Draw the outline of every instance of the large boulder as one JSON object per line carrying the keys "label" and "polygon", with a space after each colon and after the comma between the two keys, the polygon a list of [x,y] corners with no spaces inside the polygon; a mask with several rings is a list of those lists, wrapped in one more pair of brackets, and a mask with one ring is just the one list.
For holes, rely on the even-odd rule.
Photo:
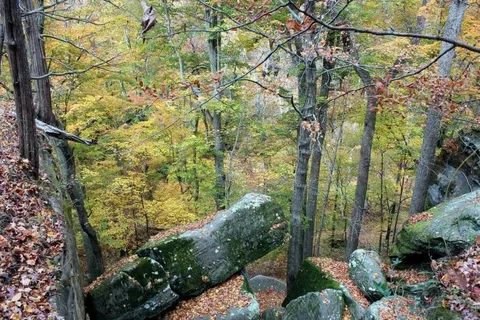
{"label": "large boulder", "polygon": [[319,292],[326,289],[340,289],[339,283],[334,280],[330,274],[325,272],[318,266],[311,261],[307,259],[303,263],[300,270],[297,275],[291,289],[289,291],[282,305],[285,307],[293,300],[312,292]]}
{"label": "large boulder", "polygon": [[149,258],[140,258],[126,265],[120,269],[111,277],[103,281],[97,286],[90,290],[86,298],[86,305],[91,320],[115,320],[144,319],[155,316],[168,308],[178,300],[178,295],[171,290],[166,273],[159,263]]}
{"label": "large boulder", "polygon": [[248,264],[258,259],[283,243],[286,232],[284,215],[280,206],[274,202],[269,196],[251,193],[246,195],[229,209],[219,214],[209,223],[199,229],[188,231],[182,234],[149,243],[138,250],[137,254],[142,257],[148,257],[161,263],[164,268],[169,274],[169,279],[172,289],[182,297],[189,297],[198,295],[210,287],[223,282]]}
{"label": "large boulder", "polygon": [[408,299],[401,296],[393,295],[382,299],[371,304],[366,310],[363,320],[372,320],[395,319],[400,320],[419,319],[423,319],[423,313],[416,305],[413,301]]}
{"label": "large boulder", "polygon": [[436,258],[457,254],[475,243],[475,238],[480,235],[480,190],[471,192],[433,208],[426,212],[427,218],[417,220],[415,219],[411,222],[407,221],[398,235],[394,246],[390,256],[398,258],[404,262],[419,262]]}
{"label": "large boulder", "polygon": [[284,319],[287,320],[342,320],[344,307],[343,295],[342,291],[333,289],[327,289],[320,292],[312,292],[297,298],[289,303],[286,308],[287,312]]}
{"label": "large boulder", "polygon": [[480,157],[473,154],[478,152],[480,145],[480,129],[472,129],[470,130],[460,131],[458,138],[446,142],[439,156],[437,157],[433,171],[435,173],[432,177],[428,191],[428,204],[431,206],[439,205],[446,198],[453,198],[480,189]]}
{"label": "large boulder", "polygon": [[386,278],[383,272],[379,255],[375,252],[362,249],[358,249],[351,254],[348,265],[350,278],[365,295],[368,298],[373,301],[378,300],[390,294],[387,284]]}

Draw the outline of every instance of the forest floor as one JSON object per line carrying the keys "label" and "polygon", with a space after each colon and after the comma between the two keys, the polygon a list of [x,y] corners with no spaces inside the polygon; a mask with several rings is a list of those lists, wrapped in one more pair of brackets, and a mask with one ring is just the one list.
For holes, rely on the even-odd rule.
{"label": "forest floor", "polygon": [[41,184],[47,181],[43,174],[38,182],[29,178],[29,164],[27,160],[20,158],[15,120],[11,115],[14,111],[13,103],[0,103],[0,312],[2,318],[13,319],[54,319],[56,315],[51,299],[54,293],[55,283],[55,268],[52,262],[61,252],[63,245],[61,230],[61,219],[53,210],[48,207],[48,203],[42,198],[42,189]]}

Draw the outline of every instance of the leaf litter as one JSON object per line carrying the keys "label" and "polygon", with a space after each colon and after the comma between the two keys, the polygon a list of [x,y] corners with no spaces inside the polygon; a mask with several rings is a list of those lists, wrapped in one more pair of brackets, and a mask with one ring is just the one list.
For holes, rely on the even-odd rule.
{"label": "leaf litter", "polygon": [[[6,103],[1,106],[0,115],[0,245],[0,313],[3,319],[57,319],[57,315],[51,301],[55,293],[55,266],[53,262],[54,258],[60,255],[63,247],[62,226],[62,217],[56,214],[41,197],[42,191],[41,186],[29,178],[30,166],[28,160],[22,159],[19,154],[17,140],[18,142],[15,120],[7,114],[13,113],[13,103]],[[48,183],[44,173],[40,178],[40,183],[44,182]]]}

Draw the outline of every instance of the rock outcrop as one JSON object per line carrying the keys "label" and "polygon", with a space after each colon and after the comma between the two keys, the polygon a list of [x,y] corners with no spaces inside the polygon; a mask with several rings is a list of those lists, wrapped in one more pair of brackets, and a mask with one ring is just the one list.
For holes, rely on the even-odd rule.
{"label": "rock outcrop", "polygon": [[431,209],[426,212],[426,218],[412,223],[407,221],[398,235],[394,246],[390,255],[406,262],[418,262],[451,255],[455,255],[474,244],[476,236],[480,236],[480,190],[463,195],[455,199],[451,200]]}
{"label": "rock outcrop", "polygon": [[[89,291],[87,298],[87,309],[92,319],[112,320],[127,319],[144,319],[158,315],[175,303],[180,298],[187,298],[201,294],[208,288],[223,282],[246,266],[282,244],[286,235],[285,219],[281,208],[268,196],[252,193],[247,195],[229,209],[220,213],[210,222],[203,227],[149,243],[137,251],[140,258],[123,267]],[[231,310],[229,319],[245,319],[245,310]]]}

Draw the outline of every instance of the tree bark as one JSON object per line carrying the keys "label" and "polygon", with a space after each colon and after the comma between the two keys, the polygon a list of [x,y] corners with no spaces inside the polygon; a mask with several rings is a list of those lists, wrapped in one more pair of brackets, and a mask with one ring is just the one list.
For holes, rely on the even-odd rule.
{"label": "tree bark", "polygon": [[378,100],[377,94],[372,84],[372,80],[369,73],[360,68],[356,67],[355,70],[364,84],[369,86],[366,91],[367,95],[367,102],[366,113],[364,123],[364,131],[363,131],[358,169],[354,203],[349,235],[347,240],[346,255],[347,261],[351,254],[351,253],[357,249],[358,245],[362,222],[367,191],[372,147],[375,130]]}
{"label": "tree bark", "polygon": [[38,178],[39,160],[34,111],[30,74],[28,68],[28,61],[26,53],[26,44],[22,26],[21,25],[21,16],[18,1],[12,0],[4,0],[0,2],[1,15],[4,25],[5,39],[14,91],[15,103],[16,107],[20,154],[22,158],[28,159],[32,167],[32,174],[35,179]]}
{"label": "tree bark", "polygon": [[[214,154],[216,178],[215,195],[216,211],[225,209],[225,193],[226,177],[224,165],[225,148],[222,127],[222,116],[221,112],[217,110],[213,110],[213,115],[210,115],[212,126],[212,130],[214,138]],[[220,70],[220,63],[219,54],[221,46],[221,35],[217,32],[210,36],[208,40],[207,47],[211,72],[213,76],[217,75],[218,70]],[[218,16],[209,10],[205,10],[206,16],[207,28],[210,29],[215,28],[218,24]],[[215,94],[217,94],[217,100],[221,98],[221,95],[215,90]]]}
{"label": "tree bark", "polygon": [[[317,209],[318,190],[320,169],[321,165],[323,145],[326,133],[328,104],[321,102],[318,112],[316,121],[320,124],[320,131],[316,133],[316,140],[313,144],[313,152],[310,171],[310,177],[306,209],[306,215],[308,223],[308,227],[304,232],[303,255],[303,259],[313,256],[315,220]],[[323,71],[319,96],[322,101],[324,101],[328,99],[332,77],[331,71],[334,67],[335,63],[324,57],[323,60]],[[335,33],[331,31],[327,36],[327,46],[334,46]],[[313,71],[311,72],[316,72],[315,64]],[[311,94],[316,94],[315,92]]]}
{"label": "tree bark", "polygon": [[[301,224],[306,192],[308,165],[312,150],[311,146],[312,142],[312,126],[315,113],[316,99],[316,74],[315,57],[304,57],[302,62],[299,57],[302,57],[303,46],[302,41],[306,39],[295,39],[297,57],[296,58],[297,62],[302,63],[303,67],[299,72],[298,83],[299,95],[300,101],[304,101],[304,106],[302,109],[302,119],[299,124],[297,154],[297,164],[295,174],[292,200],[291,207],[290,234],[287,263],[287,290],[290,290],[302,263],[303,254],[302,233],[302,229]],[[310,13],[314,12],[314,0],[305,0],[305,10]]]}
{"label": "tree bark", "polygon": [[[101,248],[95,231],[88,221],[88,217],[85,209],[83,192],[80,184],[75,178],[75,161],[73,149],[68,144],[65,140],[56,140],[56,151],[58,159],[62,166],[64,181],[67,188],[67,192],[76,211],[82,231],[83,244],[87,262],[88,282],[91,282],[103,273],[104,269]],[[49,135],[69,139],[78,142],[84,143],[88,145],[94,143],[91,141],[84,140],[55,127],[61,127],[52,110],[52,103],[49,76],[43,79],[35,81],[36,92],[35,99],[38,109],[39,126]],[[44,43],[40,35],[40,29],[44,20],[37,20],[36,16],[44,17],[39,12],[39,15],[27,15],[24,20],[24,25],[28,39],[28,44],[27,48],[30,56],[30,69],[33,75],[38,76],[42,76],[48,73],[47,64],[46,65]],[[27,11],[31,11],[35,9],[32,0],[20,0]]]}
{"label": "tree bark", "polygon": [[[411,204],[409,210],[409,215],[424,211],[429,182],[432,171],[437,143],[440,137],[440,130],[442,115],[441,109],[437,106],[434,102],[429,108],[425,130],[421,149],[421,153],[419,163],[417,169],[414,189]],[[468,4],[468,0],[452,0],[451,3],[443,37],[449,39],[454,40],[458,39],[465,10]],[[455,50],[451,50],[441,57],[438,63],[438,78],[444,78],[449,77],[455,53]],[[440,52],[441,54],[450,49],[451,45],[443,41]],[[440,99],[435,102],[440,103]]]}
{"label": "tree bark", "polygon": [[[48,72],[47,65],[45,59],[45,50],[44,43],[39,30],[40,25],[38,17],[44,15],[40,12],[37,14],[30,14],[23,18],[23,23],[27,39],[27,47],[30,60],[30,72],[32,77],[40,77],[46,75]],[[36,107],[37,118],[46,123],[58,126],[58,124],[52,111],[52,103],[50,87],[50,80],[48,76],[41,79],[34,80],[35,89],[34,100],[34,104]],[[32,0],[20,0],[21,5],[27,12],[35,10]]]}
{"label": "tree bark", "polygon": [[1,75],[1,70],[3,54],[4,40],[5,38],[4,27],[2,23],[0,23],[0,73]]}

